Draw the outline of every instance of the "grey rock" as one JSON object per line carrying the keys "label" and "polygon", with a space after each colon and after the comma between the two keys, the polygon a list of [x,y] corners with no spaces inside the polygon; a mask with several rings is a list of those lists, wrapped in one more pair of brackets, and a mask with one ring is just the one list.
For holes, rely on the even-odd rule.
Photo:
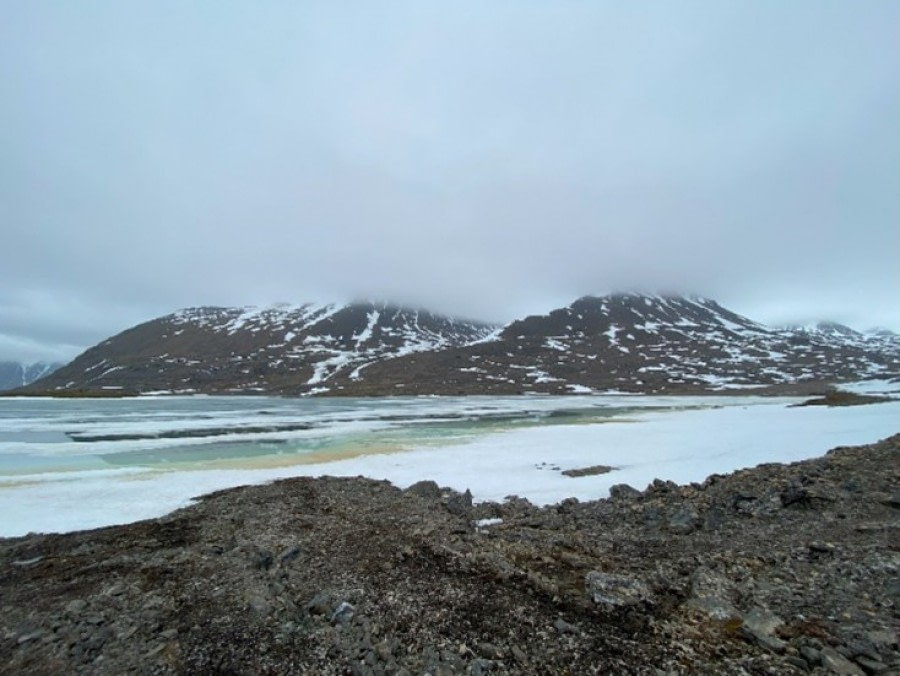
{"label": "grey rock", "polygon": [[449,512],[460,517],[466,515],[471,511],[473,505],[473,496],[468,489],[463,493],[454,491],[449,494],[446,499],[446,506]]}
{"label": "grey rock", "polygon": [[734,607],[733,598],[735,591],[733,582],[727,578],[704,568],[700,568],[692,574],[690,595],[687,602],[690,607],[700,611],[715,620],[722,621],[740,617],[740,615]]}
{"label": "grey rock", "polygon": [[803,671],[808,671],[810,667],[808,662],[801,657],[792,655],[788,655],[784,657],[784,661],[789,664]]}
{"label": "grey rock", "polygon": [[576,626],[560,618],[554,622],[554,629],[561,634],[570,634],[578,633],[578,630]]}
{"label": "grey rock", "polygon": [[821,666],[833,673],[843,676],[866,676],[862,668],[858,666],[831,647],[824,647],[821,651]]}
{"label": "grey rock", "polygon": [[86,601],[82,599],[75,599],[66,604],[66,611],[73,614],[77,614],[83,612],[87,605]]}
{"label": "grey rock", "polygon": [[793,480],[779,496],[782,507],[803,508],[807,508],[812,506],[812,498],[807,489]]}
{"label": "grey rock", "polygon": [[29,631],[18,636],[16,640],[17,644],[21,645],[31,641],[34,641],[44,636],[46,632],[41,629],[34,629],[36,630]]}
{"label": "grey rock", "polygon": [[407,493],[419,496],[428,499],[439,500],[441,497],[441,491],[438,485],[435,481],[427,480],[414,483],[404,491]]}
{"label": "grey rock", "polygon": [[864,671],[868,674],[879,674],[889,672],[890,667],[879,660],[873,659],[864,655],[860,655],[853,658],[853,661],[863,668]]}
{"label": "grey rock", "polygon": [[504,651],[498,646],[489,642],[481,642],[477,644],[477,650],[478,654],[485,658],[493,660],[501,660],[505,655]]}
{"label": "grey rock", "polygon": [[783,620],[765,608],[755,607],[742,616],[743,627],[755,635],[766,636],[773,636],[777,629],[784,624]]}
{"label": "grey rock", "polygon": [[257,550],[251,555],[252,566],[257,569],[268,570],[272,565],[274,561],[274,556],[269,550]]}
{"label": "grey rock", "polygon": [[345,625],[353,619],[355,611],[354,606],[347,602],[341,602],[334,610],[330,617],[330,622],[333,624],[338,624]]}
{"label": "grey rock", "polygon": [[610,487],[609,492],[611,498],[618,500],[627,500],[640,498],[642,494],[639,490],[627,484],[616,484]]}
{"label": "grey rock", "polygon": [[634,606],[639,604],[652,602],[652,593],[648,586],[639,579],[629,576],[612,574],[596,571],[590,571],[585,578],[585,587],[589,597],[599,605],[611,608]]}
{"label": "grey rock", "polygon": [[817,666],[821,664],[822,658],[821,651],[811,646],[801,646],[800,651],[803,658],[812,666]]}
{"label": "grey rock", "polygon": [[726,521],[726,516],[723,510],[717,507],[712,507],[706,513],[704,523],[704,527],[706,530],[713,531],[717,530],[723,526]]}
{"label": "grey rock", "polygon": [[325,615],[331,612],[335,604],[331,595],[325,592],[319,592],[306,604],[306,608],[309,613],[313,615]]}
{"label": "grey rock", "polygon": [[670,515],[667,521],[667,528],[669,532],[677,534],[688,534],[694,531],[698,527],[700,520],[697,510],[690,506],[685,506],[680,508]]}
{"label": "grey rock", "polygon": [[301,555],[302,549],[298,544],[285,549],[279,556],[279,560],[282,565],[284,565],[293,561]]}

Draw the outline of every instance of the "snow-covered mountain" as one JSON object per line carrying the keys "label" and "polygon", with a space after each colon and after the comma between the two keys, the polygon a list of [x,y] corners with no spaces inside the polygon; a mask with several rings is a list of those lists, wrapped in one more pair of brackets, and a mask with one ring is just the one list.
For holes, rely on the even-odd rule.
{"label": "snow-covered mountain", "polygon": [[434,351],[467,344],[489,337],[498,327],[385,304],[357,303],[344,305],[332,304],[279,305],[262,308],[235,308],[203,307],[186,309],[131,328],[88,350],[51,377],[38,384],[40,389],[155,391],[277,392],[294,393],[333,392],[335,381],[352,382],[360,379],[365,369],[373,363],[423,351]]}
{"label": "snow-covered mountain", "polygon": [[136,326],[88,350],[69,365],[32,386],[32,390],[86,390],[238,392],[363,395],[620,391],[641,392],[690,392],[875,378],[900,378],[900,337],[889,332],[861,333],[834,323],[792,328],[769,328],[728,310],[708,298],[634,294],[615,294],[601,297],[587,296],[547,314],[525,317],[501,328],[383,304],[276,306],[262,309],[200,308],[185,310]]}
{"label": "snow-covered mountain", "polygon": [[443,352],[418,355],[372,366],[365,381],[354,385],[354,393],[375,393],[379,381],[393,373],[406,374],[406,392],[471,393],[626,391],[633,392],[692,392],[790,384],[900,376],[900,339],[894,334],[864,334],[827,324],[801,329],[771,329],[730,311],[707,298],[632,294],[616,294],[600,297],[585,297],[562,309],[512,322],[494,340]]}
{"label": "snow-covered mountain", "polygon": [[0,391],[10,390],[24,386],[49,374],[61,367],[62,363],[36,362],[31,362],[9,361],[0,361]]}

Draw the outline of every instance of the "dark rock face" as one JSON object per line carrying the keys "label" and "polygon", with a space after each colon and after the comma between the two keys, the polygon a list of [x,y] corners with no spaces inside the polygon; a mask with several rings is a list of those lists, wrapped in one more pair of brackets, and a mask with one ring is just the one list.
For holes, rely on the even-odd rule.
{"label": "dark rock face", "polygon": [[[900,490],[899,434],[875,445],[833,450],[820,459],[787,465],[766,465],[686,486],[658,482],[626,499],[563,503],[540,509],[521,499],[451,510],[449,501],[463,494],[423,483],[408,491],[365,479],[297,479],[218,492],[162,519],[66,535],[37,535],[0,541],[0,673],[191,673],[442,674],[651,673],[893,673],[900,669],[897,511],[889,499]],[[807,492],[808,504],[798,508],[796,486]],[[690,529],[671,528],[688,514]]]}
{"label": "dark rock face", "polygon": [[201,308],[185,310],[130,329],[87,351],[65,368],[31,386],[31,391],[86,391],[118,388],[125,393],[146,391],[261,392],[284,394],[373,395],[562,393],[604,391],[695,393],[752,386],[805,388],[821,394],[826,382],[872,378],[900,378],[900,338],[888,332],[862,334],[837,324],[821,324],[812,328],[771,329],[726,309],[709,299],[635,294],[618,294],[602,297],[585,297],[546,315],[527,317],[500,328],[386,305],[306,306],[261,309]]}

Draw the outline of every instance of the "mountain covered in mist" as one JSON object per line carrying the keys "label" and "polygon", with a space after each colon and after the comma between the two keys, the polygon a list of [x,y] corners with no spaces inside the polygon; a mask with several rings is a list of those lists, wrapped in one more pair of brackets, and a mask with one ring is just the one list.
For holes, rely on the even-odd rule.
{"label": "mountain covered in mist", "polygon": [[587,296],[545,315],[529,316],[500,327],[384,304],[274,306],[267,308],[191,308],[138,325],[98,344],[55,373],[30,386],[30,391],[214,392],[355,395],[565,393],[597,391],[656,392],[704,392],[771,386],[778,387],[859,379],[900,377],[900,337],[889,332],[862,333],[835,323],[785,328],[766,327],[704,298],[634,294],[616,294],[599,297]]}
{"label": "mountain covered in mist", "polygon": [[10,390],[22,387],[48,375],[62,366],[62,363],[40,362],[25,362],[12,360],[0,361],[0,391]]}

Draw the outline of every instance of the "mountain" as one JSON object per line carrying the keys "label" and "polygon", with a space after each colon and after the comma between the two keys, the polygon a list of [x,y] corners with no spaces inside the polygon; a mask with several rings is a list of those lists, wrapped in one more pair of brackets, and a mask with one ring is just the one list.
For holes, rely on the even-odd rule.
{"label": "mountain", "polygon": [[10,390],[21,387],[50,374],[61,367],[62,363],[38,362],[0,361],[0,391]]}
{"label": "mountain", "polygon": [[135,326],[91,348],[51,376],[32,386],[30,390],[120,390],[128,392],[164,391],[177,392],[217,392],[322,393],[333,391],[333,381],[355,382],[372,363],[424,351],[433,351],[466,344],[489,337],[498,327],[476,322],[457,320],[428,312],[375,303],[280,305],[263,308],[232,308],[210,307],[190,308]]}
{"label": "mountain", "polygon": [[810,327],[768,328],[702,297],[631,294],[615,294],[601,297],[587,296],[545,315],[529,316],[500,328],[382,304],[277,306],[263,309],[197,308],[183,311],[134,327],[88,350],[65,368],[31,386],[32,390],[86,390],[240,392],[343,395],[569,393],[596,391],[657,392],[701,392],[879,378],[900,378],[900,337],[886,332],[863,334],[838,324],[823,323]]}
{"label": "mountain", "polygon": [[772,329],[728,310],[708,298],[633,294],[615,294],[601,297],[585,297],[562,309],[512,322],[492,341],[441,352],[411,356],[373,366],[367,373],[367,379],[347,389],[357,394],[376,393],[379,382],[404,373],[407,391],[449,393],[579,392],[594,391],[660,392],[689,392],[900,376],[900,340],[895,336],[861,334],[826,323],[811,329]]}

